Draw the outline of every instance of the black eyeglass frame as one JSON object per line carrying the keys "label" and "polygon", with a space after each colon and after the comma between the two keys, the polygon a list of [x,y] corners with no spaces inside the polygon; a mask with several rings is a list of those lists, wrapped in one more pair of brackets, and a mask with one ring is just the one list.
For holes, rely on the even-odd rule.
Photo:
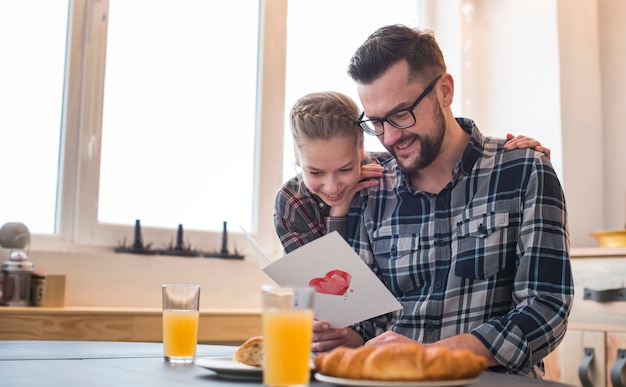
{"label": "black eyeglass frame", "polygon": [[[386,122],[395,128],[400,129],[406,129],[414,125],[416,121],[416,118],[413,111],[418,104],[432,91],[442,75],[439,75],[433,80],[409,107],[398,110],[390,114],[383,118],[377,119],[372,119],[362,120],[365,115],[364,110],[359,117],[357,122],[364,132],[370,135],[379,136],[384,134],[384,123]],[[399,125],[388,118],[405,111],[411,114],[413,121],[410,125]],[[381,131],[372,130],[371,126],[375,128],[374,122],[380,122]]]}

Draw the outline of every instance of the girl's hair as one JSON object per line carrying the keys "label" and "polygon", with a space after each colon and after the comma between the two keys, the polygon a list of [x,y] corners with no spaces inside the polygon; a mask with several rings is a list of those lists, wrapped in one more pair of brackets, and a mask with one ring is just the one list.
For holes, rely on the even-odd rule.
{"label": "girl's hair", "polygon": [[334,137],[354,137],[356,147],[363,147],[363,133],[357,122],[360,114],[357,104],[349,97],[341,93],[328,91],[308,94],[297,100],[290,112],[290,127],[296,152],[298,152],[301,145],[307,140],[326,139]]}

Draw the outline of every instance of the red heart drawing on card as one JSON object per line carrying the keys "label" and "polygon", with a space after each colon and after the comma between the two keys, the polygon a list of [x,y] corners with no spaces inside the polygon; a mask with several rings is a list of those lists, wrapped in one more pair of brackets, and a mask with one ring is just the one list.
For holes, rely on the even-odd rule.
{"label": "red heart drawing on card", "polygon": [[349,273],[339,270],[331,270],[322,278],[314,278],[309,282],[309,286],[313,287],[316,292],[325,294],[338,295],[344,295],[349,287],[351,278]]}

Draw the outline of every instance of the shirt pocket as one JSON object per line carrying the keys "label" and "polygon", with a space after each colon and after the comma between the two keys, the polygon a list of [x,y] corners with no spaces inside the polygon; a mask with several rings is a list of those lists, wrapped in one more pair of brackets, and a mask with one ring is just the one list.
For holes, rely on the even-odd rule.
{"label": "shirt pocket", "polygon": [[459,277],[478,279],[485,279],[511,268],[512,263],[508,262],[507,256],[509,223],[509,212],[494,212],[488,214],[484,214],[463,220],[457,224],[456,233],[458,240],[458,251],[455,266],[455,274]]}
{"label": "shirt pocket", "polygon": [[423,280],[421,273],[422,268],[420,263],[419,254],[420,230],[419,225],[401,225],[392,227],[388,226],[379,228],[373,235],[372,246],[375,253],[376,262],[384,281],[396,296],[413,294],[417,291]]}

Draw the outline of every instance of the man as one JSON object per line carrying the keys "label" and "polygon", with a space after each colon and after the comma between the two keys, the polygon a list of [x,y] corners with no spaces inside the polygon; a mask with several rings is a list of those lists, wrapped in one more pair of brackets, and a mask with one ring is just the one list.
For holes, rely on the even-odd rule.
{"label": "man", "polygon": [[322,322],[315,322],[313,350],[326,351],[336,346],[378,345],[412,340],[455,349],[466,348],[487,358],[489,366],[498,371],[542,377],[543,373],[542,359],[559,344],[565,333],[573,296],[564,194],[547,156],[531,149],[504,150],[505,139],[484,138],[472,120],[454,117],[450,107],[453,99],[454,83],[436,41],[431,33],[397,25],[383,27],[370,36],[354,54],[348,72],[355,82],[364,111],[359,122],[365,132],[377,136],[394,158],[387,162],[380,184],[361,195],[361,204],[352,207],[350,214],[352,246],[399,300],[404,308],[396,312],[366,321],[349,328],[335,329]]}

